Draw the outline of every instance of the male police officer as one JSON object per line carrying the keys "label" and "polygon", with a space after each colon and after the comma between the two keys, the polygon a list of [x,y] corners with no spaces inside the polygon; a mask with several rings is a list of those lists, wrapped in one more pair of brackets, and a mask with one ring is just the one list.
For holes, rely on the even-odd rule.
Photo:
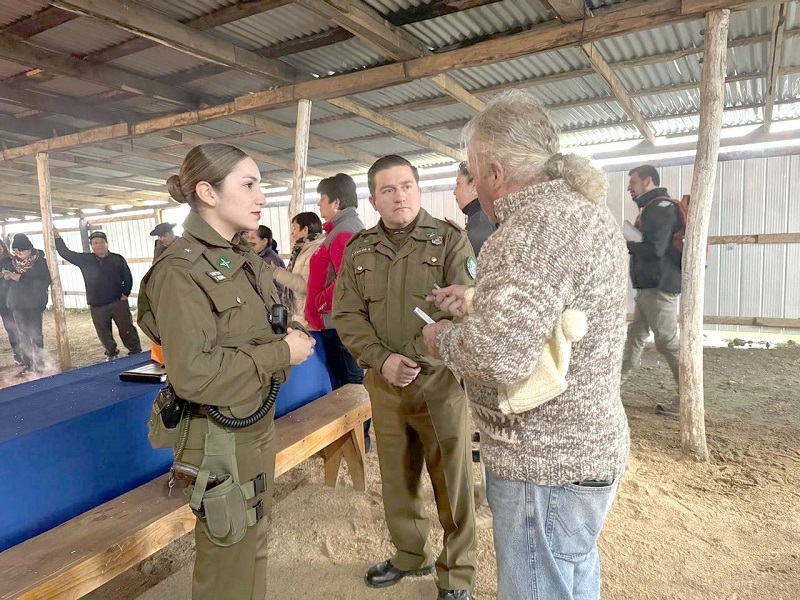
{"label": "male police officer", "polygon": [[437,320],[446,317],[424,298],[436,284],[442,287],[455,283],[472,284],[476,266],[470,243],[461,227],[434,218],[422,209],[417,170],[406,159],[392,154],[379,159],[367,172],[371,203],[381,216],[379,224],[356,235],[347,246],[335,293],[333,322],[344,344],[367,370],[364,383],[370,395],[381,474],[385,516],[396,552],[389,560],[370,567],[364,580],[372,587],[388,587],[408,575],[424,575],[434,571],[428,537],[429,525],[419,493],[423,462],[427,465],[444,534],[443,549],[436,562],[440,599],[471,597],[475,567],[475,537],[473,491],[466,397],[455,376],[439,361],[430,357],[421,335],[424,322],[412,312],[419,307]]}

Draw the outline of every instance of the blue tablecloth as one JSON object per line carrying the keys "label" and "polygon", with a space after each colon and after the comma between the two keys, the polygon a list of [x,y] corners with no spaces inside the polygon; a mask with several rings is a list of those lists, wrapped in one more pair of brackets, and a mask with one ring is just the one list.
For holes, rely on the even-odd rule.
{"label": "blue tablecloth", "polygon": [[[75,370],[0,390],[0,551],[17,544],[167,472],[172,461],[172,450],[152,450],[147,439],[147,425],[153,400],[161,385],[119,381],[119,372],[149,363],[149,354],[144,353],[110,362]],[[281,388],[276,404],[276,414],[280,416],[329,392],[332,388],[319,343],[315,354],[300,366],[293,368],[289,379]]]}

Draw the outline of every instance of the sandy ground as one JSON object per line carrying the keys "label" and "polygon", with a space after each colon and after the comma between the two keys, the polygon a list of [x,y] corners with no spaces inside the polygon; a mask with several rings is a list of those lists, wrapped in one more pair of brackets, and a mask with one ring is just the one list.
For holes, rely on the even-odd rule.
{"label": "sandy ground", "polygon": [[[706,428],[711,462],[700,463],[681,457],[678,420],[653,413],[653,405],[676,394],[667,367],[651,350],[646,355],[645,365],[622,389],[632,431],[632,451],[627,472],[601,538],[604,598],[625,599],[793,600],[800,597],[800,359],[800,349],[755,350],[719,348],[705,351]],[[367,493],[354,492],[349,476],[343,470],[336,489],[323,487],[322,461],[313,458],[277,479],[271,521],[269,597],[282,600],[314,598],[350,600],[435,598],[435,584],[431,577],[404,581],[388,590],[370,590],[361,582],[366,567],[390,555],[392,550],[383,519],[377,458],[374,453],[367,456]],[[99,600],[189,599],[193,541],[190,534],[87,597]],[[496,570],[490,529],[479,533],[479,568],[475,597],[482,600],[496,599]],[[103,358],[86,314],[70,317],[69,334],[85,341],[74,355],[77,365]],[[435,522],[432,492],[425,486],[427,509]],[[441,537],[441,529],[434,527],[431,532],[434,545]],[[4,351],[0,356],[6,364],[10,355]]]}

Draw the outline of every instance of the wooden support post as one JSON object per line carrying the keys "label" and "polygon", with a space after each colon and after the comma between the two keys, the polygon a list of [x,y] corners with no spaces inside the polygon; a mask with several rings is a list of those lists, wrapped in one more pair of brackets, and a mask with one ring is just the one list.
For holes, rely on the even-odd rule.
{"label": "wooden support post", "polygon": [[91,252],[91,246],[89,240],[89,223],[87,219],[82,215],[79,219],[79,231],[81,238],[82,252],[88,253]]}
{"label": "wooden support post", "polygon": [[63,290],[61,283],[58,266],[58,255],[55,248],[55,238],[53,234],[52,205],[49,166],[49,157],[47,153],[39,152],[36,156],[44,245],[51,277],[51,295],[54,309],[57,346],[60,367],[63,372],[72,368],[67,330]]}
{"label": "wooden support post", "polygon": [[307,160],[311,111],[311,101],[303,99],[298,102],[298,107],[295,144],[293,179],[289,209],[290,222],[296,215],[304,210],[304,192],[307,168]]}
{"label": "wooden support post", "polygon": [[703,382],[703,355],[702,334],[706,243],[711,212],[720,140],[725,93],[727,41],[730,11],[726,9],[707,12],[705,20],[705,48],[700,89],[701,109],[698,140],[691,191],[692,203],[689,211],[683,258],[681,314],[680,365],[680,416],[683,453],[707,462],[709,457],[705,434]]}

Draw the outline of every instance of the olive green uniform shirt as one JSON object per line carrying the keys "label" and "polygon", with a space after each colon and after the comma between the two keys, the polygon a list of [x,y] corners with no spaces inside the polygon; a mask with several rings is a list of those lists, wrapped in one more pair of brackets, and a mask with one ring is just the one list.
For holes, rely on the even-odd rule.
{"label": "olive green uniform shirt", "polygon": [[168,377],[178,396],[196,403],[229,407],[234,417],[248,416],[259,407],[274,372],[283,380],[290,363],[289,346],[270,327],[268,306],[277,301],[272,274],[274,268],[260,259],[248,244],[237,239],[233,243],[223,238],[194,211],[185,220],[183,236],[175,240],[156,261],[142,281],[139,298],[138,324],[153,341],[162,345]]}
{"label": "olive green uniform shirt", "polygon": [[473,285],[475,261],[466,233],[456,224],[436,219],[421,209],[414,228],[400,246],[396,247],[380,224],[359,233],[350,242],[346,250],[335,293],[333,321],[341,340],[362,366],[378,372],[391,353],[399,353],[417,362],[422,369],[416,381],[425,396],[445,399],[462,392],[458,383],[442,362],[430,356],[423,341],[422,328],[426,323],[412,312],[418,306],[435,320],[450,317],[425,300],[437,283],[441,288],[453,284]]}

